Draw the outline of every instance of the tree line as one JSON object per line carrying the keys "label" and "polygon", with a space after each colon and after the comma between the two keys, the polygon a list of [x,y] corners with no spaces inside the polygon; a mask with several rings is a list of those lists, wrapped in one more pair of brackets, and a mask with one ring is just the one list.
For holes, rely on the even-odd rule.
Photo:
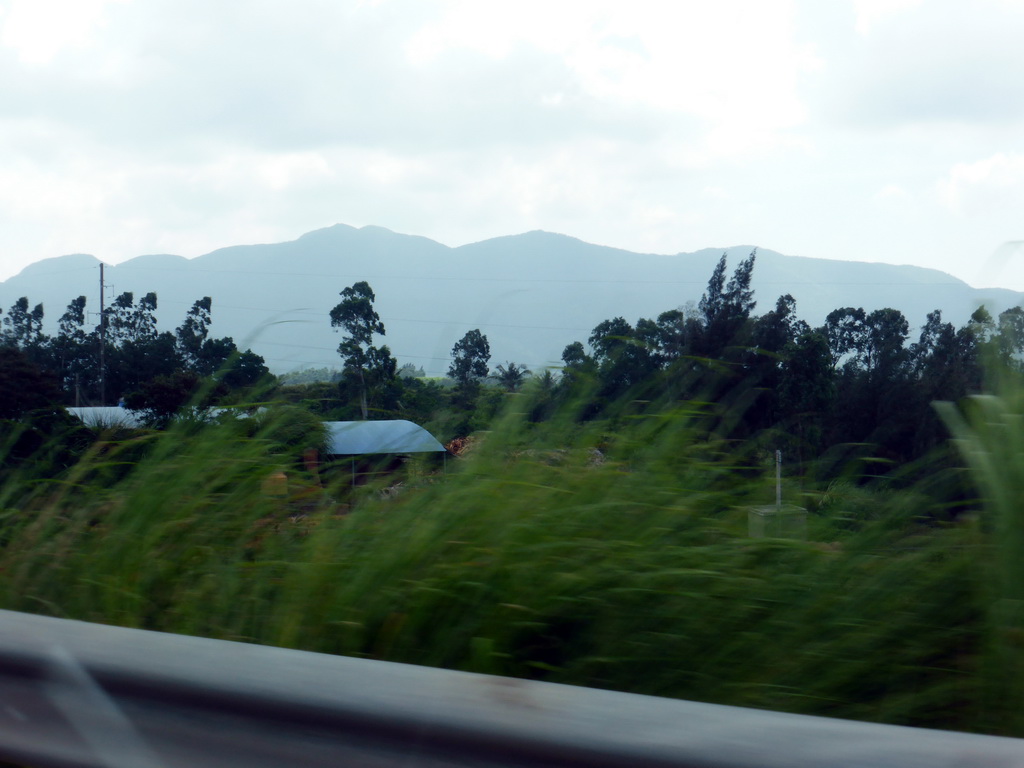
{"label": "tree line", "polygon": [[994,317],[981,306],[960,329],[943,320],[941,310],[932,311],[915,338],[905,317],[898,309],[837,308],[816,328],[798,317],[794,297],[782,294],[768,311],[757,316],[752,280],[757,256],[756,249],[729,274],[723,253],[700,300],[632,323],[620,316],[599,322],[585,341],[573,341],[564,348],[561,368],[534,373],[511,361],[489,371],[490,349],[486,335],[473,328],[453,345],[448,373],[455,387],[401,376],[388,347],[373,342],[386,331],[373,306],[375,295],[367,282],[359,282],[341,292],[341,301],[331,312],[331,324],[345,335],[337,348],[343,365],[335,396],[326,399],[355,418],[392,417],[398,414],[428,422],[439,410],[450,409],[460,430],[483,426],[499,405],[501,392],[515,392],[529,381],[533,399],[532,419],[541,420],[569,405],[585,420],[608,414],[612,405],[631,402],[635,408],[652,408],[679,401],[712,403],[719,416],[728,408],[729,439],[748,441],[756,436],[788,451],[796,460],[817,457],[838,446],[859,446],[887,462],[902,464],[921,457],[945,441],[945,433],[931,404],[937,400],[955,401],[983,390],[993,370],[1021,375],[1024,346],[1024,309],[1016,306]]}
{"label": "tree line", "polygon": [[195,301],[175,331],[158,331],[155,314],[158,304],[157,293],[149,292],[136,301],[133,292],[123,292],[104,308],[95,327],[88,328],[85,295],[71,300],[58,322],[55,336],[43,333],[44,305],[31,306],[27,297],[21,297],[4,313],[0,310],[0,344],[7,366],[20,365],[20,381],[12,386],[24,389],[30,376],[40,387],[53,389],[52,401],[64,406],[99,406],[121,404],[152,412],[154,418],[166,417],[196,394],[209,381],[218,396],[250,386],[268,374],[263,358],[249,350],[240,351],[231,337],[217,338],[211,335],[212,298],[206,296]]}
{"label": "tree line", "polygon": [[[637,408],[676,401],[714,403],[717,410],[731,409],[729,438],[743,441],[763,434],[798,458],[818,456],[837,445],[871,445],[878,456],[899,464],[922,456],[945,439],[930,403],[936,400],[955,400],[983,390],[992,367],[1020,374],[1024,342],[1024,310],[1017,306],[994,317],[981,306],[960,329],[943,320],[940,309],[930,313],[915,340],[905,317],[896,309],[837,308],[816,328],[799,318],[793,296],[779,296],[772,309],[758,316],[751,282],[757,258],[756,249],[728,275],[725,253],[715,267],[700,301],[631,323],[621,316],[599,322],[585,341],[570,342],[563,351],[561,368],[534,373],[512,361],[490,370],[490,345],[481,329],[471,329],[452,346],[448,383],[403,374],[388,346],[378,342],[387,332],[374,306],[376,296],[367,281],[358,282],[340,292],[340,301],[329,313],[330,325],[343,335],[337,349],[342,366],[337,381],[279,387],[278,395],[304,404],[325,419],[404,418],[432,424],[452,438],[484,426],[502,404],[502,394],[530,386],[533,420],[543,420],[562,407],[575,406],[581,419],[591,419],[628,400]],[[123,403],[166,418],[209,382],[215,399],[246,388],[269,375],[262,358],[249,350],[239,351],[231,338],[210,335],[212,299],[197,299],[174,332],[156,330],[156,293],[138,299],[126,291],[104,309],[98,325],[86,328],[86,297],[71,300],[53,337],[43,333],[43,308],[22,297],[0,316],[0,349],[6,350],[5,366],[13,372],[13,353],[52,376],[61,405]]]}
{"label": "tree line", "polygon": [[870,445],[876,456],[900,464],[919,458],[944,441],[945,434],[931,404],[938,400],[956,401],[985,389],[987,376],[996,370],[1019,376],[1024,345],[1024,308],[1014,307],[994,317],[981,306],[962,328],[942,320],[941,310],[932,311],[914,341],[908,321],[898,309],[839,308],[829,313],[823,325],[814,328],[796,315],[796,301],[788,294],[778,297],[773,308],[758,317],[751,282],[757,255],[755,249],[727,279],[725,254],[721,257],[698,305],[665,311],[655,319],[641,318],[633,325],[620,316],[596,325],[586,343],[571,342],[563,351],[563,388],[589,392],[591,414],[624,397],[659,401],[684,399],[731,404],[731,436],[740,440],[768,432],[776,445],[784,445],[799,457],[819,456],[836,445]]}

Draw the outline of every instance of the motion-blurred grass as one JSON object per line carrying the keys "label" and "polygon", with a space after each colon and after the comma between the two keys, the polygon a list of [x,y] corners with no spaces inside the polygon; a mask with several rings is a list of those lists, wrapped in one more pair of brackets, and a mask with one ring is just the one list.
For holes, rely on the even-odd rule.
{"label": "motion-blurred grass", "polygon": [[[1019,621],[999,600],[1012,599],[1024,544],[1002,532],[1022,491],[1024,457],[1005,458],[1017,469],[994,472],[995,492],[975,459],[970,464],[992,506],[950,522],[944,504],[925,488],[862,487],[851,481],[786,481],[785,497],[810,509],[808,541],[748,538],[746,507],[775,501],[769,456],[718,438],[703,404],[579,423],[569,416],[533,425],[529,394],[510,397],[507,412],[445,476],[416,461],[402,473],[352,490],[347,472],[317,477],[303,469],[297,455],[322,437],[292,409],[275,409],[246,425],[178,423],[165,432],[97,441],[73,468],[48,481],[12,477],[1,490],[0,604],[6,608],[106,623],[706,701],[905,724],[1024,735],[1018,707],[1022,652]],[[1002,456],[1001,432],[986,433],[994,417],[1015,425],[1022,417],[1021,401],[1003,398],[1000,412],[980,421],[947,411],[961,443]]]}

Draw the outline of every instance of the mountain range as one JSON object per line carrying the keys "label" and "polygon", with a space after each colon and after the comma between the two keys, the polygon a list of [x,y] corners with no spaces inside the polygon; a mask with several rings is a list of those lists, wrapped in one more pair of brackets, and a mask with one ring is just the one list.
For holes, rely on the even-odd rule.
{"label": "mountain range", "polygon": [[[467,331],[477,327],[490,339],[492,366],[512,360],[535,370],[560,363],[561,350],[572,341],[586,341],[592,327],[617,315],[633,322],[699,300],[723,251],[728,255],[729,273],[754,247],[743,245],[670,255],[638,253],[587,243],[568,236],[540,231],[496,238],[453,248],[428,239],[370,226],[359,228],[338,224],[283,243],[225,247],[192,259],[171,255],[145,255],[105,268],[106,301],[128,290],[138,298],[152,290],[158,294],[157,320],[161,329],[174,330],[196,298],[213,297],[213,335],[232,336],[240,348],[252,347],[276,373],[313,367],[341,367],[336,349],[341,337],[331,329],[328,314],[343,288],[365,279],[376,293],[375,306],[387,330],[384,340],[401,363],[411,363],[433,376],[446,373],[452,346]],[[981,303],[993,313],[1024,303],[1024,294],[1004,289],[977,289],[941,271],[919,267],[789,256],[759,247],[753,279],[758,314],[771,310],[779,296],[788,293],[796,299],[798,316],[817,326],[831,310],[844,306],[900,309],[910,321],[912,338],[930,310],[942,309],[944,318],[960,326]],[[86,294],[88,311],[99,312],[99,259],[78,253],[36,262],[0,285],[0,307],[5,311],[21,295],[44,305],[46,331],[52,333],[69,300]]]}

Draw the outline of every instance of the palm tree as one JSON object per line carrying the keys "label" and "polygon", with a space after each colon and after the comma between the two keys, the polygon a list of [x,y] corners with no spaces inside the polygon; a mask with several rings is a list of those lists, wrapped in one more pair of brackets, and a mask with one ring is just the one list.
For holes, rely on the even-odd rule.
{"label": "palm tree", "polygon": [[498,365],[495,372],[495,377],[498,381],[507,391],[512,392],[517,391],[521,386],[531,371],[524,366],[520,366],[513,362],[507,362],[506,365]]}

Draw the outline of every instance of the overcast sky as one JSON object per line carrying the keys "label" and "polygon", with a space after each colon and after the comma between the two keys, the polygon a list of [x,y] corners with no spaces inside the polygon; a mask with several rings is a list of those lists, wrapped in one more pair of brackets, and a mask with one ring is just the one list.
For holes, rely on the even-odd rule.
{"label": "overcast sky", "polygon": [[1002,248],[1007,264],[991,256],[1003,242],[1024,239],[1024,0],[665,0],[661,1],[407,0],[0,0],[0,280],[43,258],[84,251],[113,264],[146,252],[195,256],[225,245],[283,241],[331,224],[378,225],[456,245],[540,228],[635,251],[666,253],[750,243],[794,255],[918,264],[943,269],[971,283],[1024,289],[1024,249]]}

